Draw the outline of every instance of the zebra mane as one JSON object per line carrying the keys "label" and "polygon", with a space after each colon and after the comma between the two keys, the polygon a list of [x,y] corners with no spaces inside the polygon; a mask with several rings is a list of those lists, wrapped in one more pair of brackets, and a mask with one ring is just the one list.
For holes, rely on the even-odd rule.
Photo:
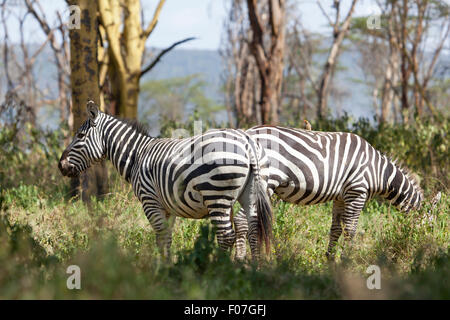
{"label": "zebra mane", "polygon": [[126,124],[136,131],[136,132],[148,137],[153,137],[149,134],[149,130],[147,126],[147,125],[141,123],[134,119],[119,118],[115,118],[118,120]]}

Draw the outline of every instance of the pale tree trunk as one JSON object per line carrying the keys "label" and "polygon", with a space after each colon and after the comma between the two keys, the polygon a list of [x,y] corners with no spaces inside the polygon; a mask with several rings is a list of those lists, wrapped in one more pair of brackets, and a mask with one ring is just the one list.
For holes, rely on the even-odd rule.
{"label": "pale tree trunk", "polygon": [[163,55],[178,45],[195,38],[188,38],[177,42],[170,47],[162,51],[148,67],[144,68],[142,67],[146,41],[154,29],[158,21],[165,0],[160,0],[153,15],[152,19],[146,29],[143,29],[141,21],[141,4],[140,0],[98,0],[99,6],[99,14],[100,20],[108,46],[108,53],[109,57],[102,62],[108,65],[107,80],[105,76],[100,84],[103,87],[109,80],[109,87],[117,115],[127,118],[136,118],[140,86],[139,85],[140,79],[145,73],[150,71]]}
{"label": "pale tree trunk", "polygon": [[[357,0],[352,0],[350,8],[343,22],[340,21],[340,1],[335,0],[334,5],[336,12],[334,23],[331,23],[331,19],[326,15],[330,23],[333,27],[333,42],[328,55],[319,83],[318,94],[317,92],[318,101],[317,117],[320,119],[326,117],[328,110],[328,100],[330,83],[335,67],[340,48],[345,37],[348,32],[350,26],[351,18],[353,14]],[[325,13],[319,1],[318,3],[323,12]]]}
{"label": "pale tree trunk", "polygon": [[396,98],[395,93],[395,89],[398,79],[398,54],[394,53],[390,58],[390,60],[387,66],[382,90],[381,107],[381,115],[380,122],[391,123],[393,122],[392,111],[395,115],[396,110],[393,106],[394,100]]}
{"label": "pale tree trunk", "polygon": [[227,66],[226,77],[228,88],[226,92],[227,100],[230,100],[230,109],[234,110],[237,127],[244,127],[250,125],[262,123],[258,114],[257,105],[255,95],[258,94],[259,78],[254,57],[250,54],[250,50],[247,39],[251,37],[251,32],[246,24],[247,19],[247,15],[240,0],[232,0],[229,12],[229,17],[225,26],[226,38],[224,41],[224,46],[221,50],[221,55],[225,59]]}
{"label": "pale tree trunk", "polygon": [[139,0],[124,0],[122,5],[120,0],[99,0],[99,9],[101,21],[104,28],[108,43],[110,69],[108,73],[110,81],[110,87],[115,100],[115,110],[118,115],[127,118],[136,118],[139,93],[139,84],[140,78],[146,39],[153,29],[158,19],[160,11],[165,1],[161,0],[156,11],[153,19],[147,30],[143,30],[141,24],[141,6]]}
{"label": "pale tree trunk", "polygon": [[411,68],[408,62],[407,41],[408,43],[408,31],[407,27],[409,7],[408,4],[408,0],[402,0],[402,4],[398,6],[395,6],[396,2],[393,3],[393,10],[398,11],[399,19],[399,25],[397,28],[399,34],[400,52],[400,71],[401,93],[401,111],[403,122],[408,125],[409,122],[409,112],[410,106],[408,94],[409,86],[409,80],[411,72]]}
{"label": "pale tree trunk", "polygon": [[[72,90],[72,104],[73,122],[74,134],[87,118],[86,111],[86,104],[89,99],[99,103],[100,98],[98,65],[97,56],[98,27],[97,20],[97,2],[89,0],[76,0],[67,2],[71,5],[78,5],[81,10],[80,29],[71,29],[69,33],[70,41],[70,61],[71,73],[70,78]],[[72,179],[72,195],[78,195],[81,193],[83,201],[89,200],[91,196],[101,196],[107,192],[107,173],[104,164],[99,165],[95,165],[80,175],[80,179]]]}
{"label": "pale tree trunk", "polygon": [[327,114],[328,105],[329,85],[331,80],[332,74],[335,64],[337,55],[340,44],[339,42],[335,41],[332,46],[326,63],[320,79],[318,95],[318,109],[317,114],[318,118],[324,118]]}
{"label": "pale tree trunk", "polygon": [[398,80],[398,65],[399,55],[396,35],[394,31],[393,20],[394,16],[389,14],[388,27],[389,51],[389,55],[388,62],[385,73],[385,77],[382,90],[381,107],[381,116],[380,121],[384,123],[388,122],[392,122],[391,112],[392,108],[392,104],[395,96],[395,86]]}

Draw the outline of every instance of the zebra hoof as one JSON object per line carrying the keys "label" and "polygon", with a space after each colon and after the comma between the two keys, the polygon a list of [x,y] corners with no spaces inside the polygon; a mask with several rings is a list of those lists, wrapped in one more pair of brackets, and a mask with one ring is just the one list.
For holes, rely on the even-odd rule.
{"label": "zebra hoof", "polygon": [[325,254],[328,261],[329,262],[335,262],[335,255],[334,253],[326,252],[326,254]]}

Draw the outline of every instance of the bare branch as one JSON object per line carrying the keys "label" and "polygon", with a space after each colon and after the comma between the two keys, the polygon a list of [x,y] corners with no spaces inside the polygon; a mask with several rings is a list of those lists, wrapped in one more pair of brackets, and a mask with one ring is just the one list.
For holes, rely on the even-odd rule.
{"label": "bare branch", "polygon": [[334,25],[334,24],[330,17],[326,12],[321,3],[319,0],[317,0],[317,3],[324,16],[325,16],[330,26],[333,27]]}
{"label": "bare branch", "polygon": [[141,77],[146,73],[150,71],[159,61],[163,56],[177,46],[183,43],[196,39],[195,37],[190,37],[176,42],[169,47],[161,51],[155,59],[145,68],[141,71],[140,76]]}
{"label": "bare branch", "polygon": [[165,0],[160,0],[156,8],[151,21],[145,31],[142,33],[141,38],[146,39],[149,37],[149,36],[153,31],[156,26],[157,23],[163,6],[165,2]]}

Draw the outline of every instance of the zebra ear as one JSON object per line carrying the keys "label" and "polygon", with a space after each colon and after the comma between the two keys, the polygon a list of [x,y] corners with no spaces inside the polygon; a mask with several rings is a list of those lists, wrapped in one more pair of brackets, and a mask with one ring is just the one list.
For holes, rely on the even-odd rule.
{"label": "zebra ear", "polygon": [[95,101],[89,100],[87,103],[87,112],[89,119],[94,121],[96,118],[98,114],[99,110],[98,106],[93,102]]}

